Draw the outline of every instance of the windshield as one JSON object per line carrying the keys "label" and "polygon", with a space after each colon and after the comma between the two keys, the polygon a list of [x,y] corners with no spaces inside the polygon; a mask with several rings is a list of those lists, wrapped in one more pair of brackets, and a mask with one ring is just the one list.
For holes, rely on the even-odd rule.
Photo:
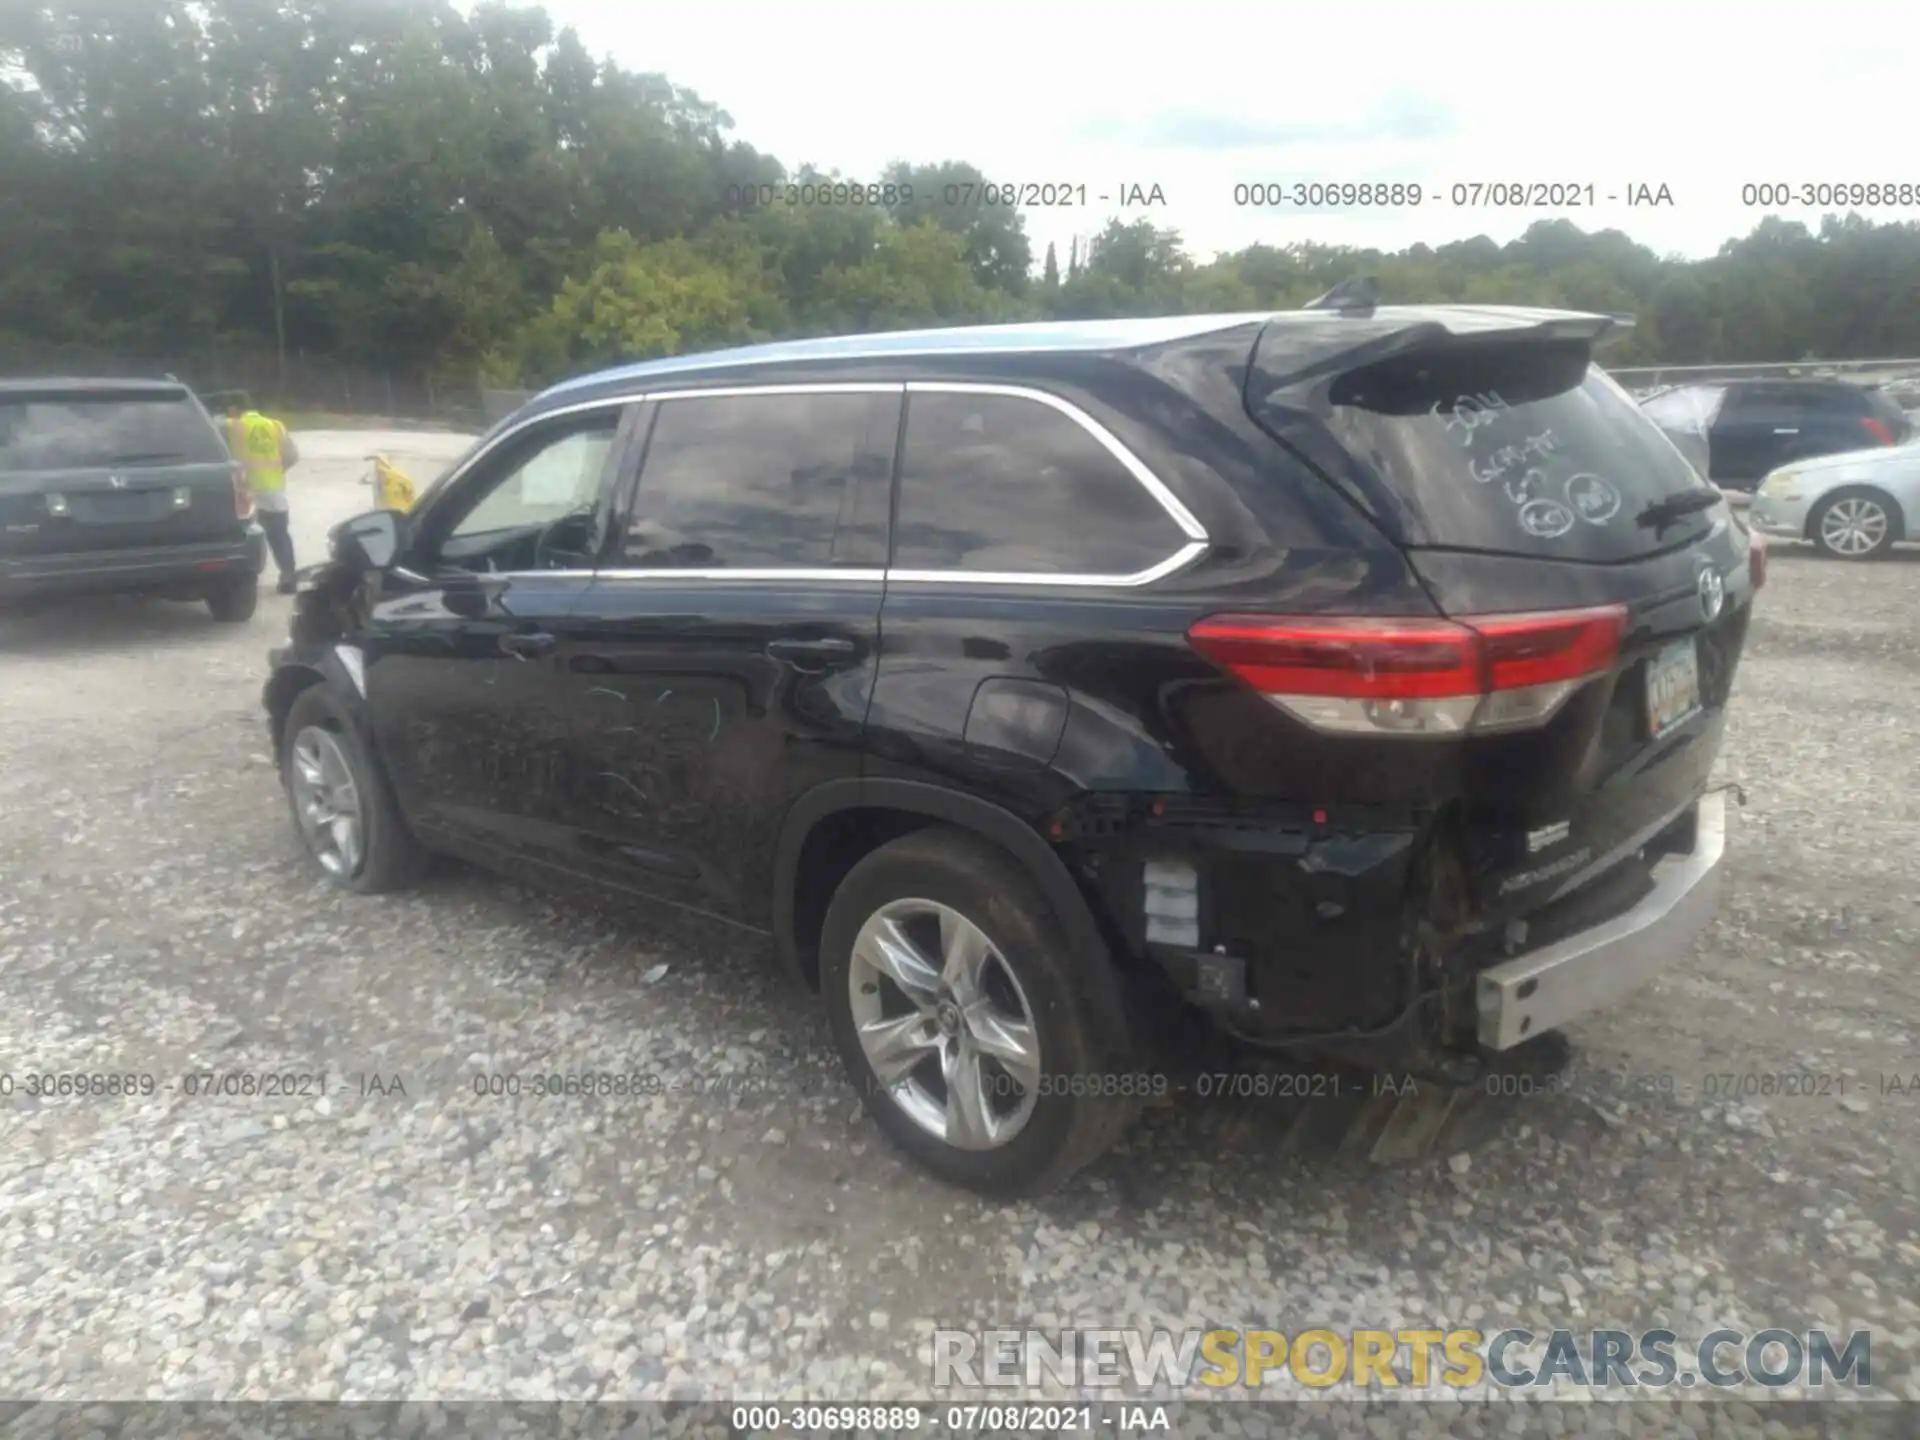
{"label": "windshield", "polygon": [[1339,377],[1328,390],[1327,424],[1352,456],[1381,476],[1401,513],[1410,543],[1601,562],[1629,559],[1673,544],[1709,523],[1703,515],[1660,527],[1643,519],[1652,503],[1704,485],[1689,461],[1619,386],[1592,364],[1585,343],[1529,343],[1401,356]]}
{"label": "windshield", "polygon": [[61,396],[0,400],[0,472],[223,463],[229,458],[222,440],[204,413],[186,397],[109,395]]}

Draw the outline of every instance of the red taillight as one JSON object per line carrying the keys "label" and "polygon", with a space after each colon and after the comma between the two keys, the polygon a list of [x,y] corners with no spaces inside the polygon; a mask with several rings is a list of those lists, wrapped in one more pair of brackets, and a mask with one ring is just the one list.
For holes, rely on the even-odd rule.
{"label": "red taillight", "polygon": [[1765,537],[1757,530],[1749,530],[1749,571],[1751,587],[1756,591],[1765,584],[1767,576],[1767,547]]}
{"label": "red taillight", "polygon": [[1371,733],[1442,734],[1543,724],[1582,682],[1609,669],[1617,658],[1628,615],[1623,605],[1581,610],[1481,616],[1450,620],[1292,617],[1238,614],[1210,617],[1188,632],[1193,647],[1296,717],[1320,729]]}
{"label": "red taillight", "polygon": [[237,519],[249,519],[254,513],[254,505],[244,466],[238,463],[230,465],[230,474],[234,492],[234,498]]}
{"label": "red taillight", "polygon": [[1875,438],[1879,444],[1892,446],[1895,442],[1895,438],[1890,429],[1884,422],[1875,417],[1865,417],[1861,423]]}

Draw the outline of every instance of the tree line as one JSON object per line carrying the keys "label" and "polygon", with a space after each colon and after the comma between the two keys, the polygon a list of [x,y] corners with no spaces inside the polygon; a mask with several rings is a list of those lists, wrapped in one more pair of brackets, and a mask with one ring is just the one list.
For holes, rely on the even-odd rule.
{"label": "tree line", "polygon": [[[1920,355],[1920,225],[1833,215],[1815,229],[1771,217],[1706,260],[1663,257],[1615,229],[1588,234],[1565,220],[1543,220],[1506,245],[1485,237],[1389,252],[1300,242],[1196,258],[1171,228],[1111,222],[1087,246],[1035,256],[1019,211],[945,203],[982,174],[964,162],[898,163],[876,178],[793,169],[738,137],[724,109],[667,79],[599,58],[537,6],[486,2],[468,16],[441,0],[27,0],[0,17],[0,364],[55,352],[148,356],[237,354],[316,357],[470,384],[534,385],[600,362],[772,338],[931,324],[1289,308],[1360,272],[1377,276],[1387,300],[1516,303],[1634,313],[1638,326],[1609,356],[1619,366]],[[782,204],[791,187],[843,185],[830,204]]]}

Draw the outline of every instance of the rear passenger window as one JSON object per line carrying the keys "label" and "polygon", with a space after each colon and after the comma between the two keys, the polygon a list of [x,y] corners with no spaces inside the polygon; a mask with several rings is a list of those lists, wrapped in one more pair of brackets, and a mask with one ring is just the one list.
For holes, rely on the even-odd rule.
{"label": "rear passenger window", "polygon": [[803,568],[880,562],[885,535],[866,536],[861,525],[884,524],[884,513],[861,497],[878,495],[883,506],[898,429],[899,394],[892,392],[690,397],[659,402],[619,563],[630,568]]}
{"label": "rear passenger window", "polygon": [[902,570],[1129,575],[1153,567],[1188,543],[1183,530],[1115,455],[1073,418],[1039,401],[1003,395],[928,392],[910,393],[900,478],[893,565]]}

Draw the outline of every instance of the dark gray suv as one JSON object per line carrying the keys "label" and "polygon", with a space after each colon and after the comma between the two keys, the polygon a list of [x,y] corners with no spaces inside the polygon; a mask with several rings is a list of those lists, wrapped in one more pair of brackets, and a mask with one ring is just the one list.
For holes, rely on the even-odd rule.
{"label": "dark gray suv", "polygon": [[1900,406],[1878,388],[1835,379],[1730,379],[1679,386],[1642,399],[1642,410],[1676,442],[1698,469],[1704,449],[1707,477],[1723,489],[1751,492],[1773,470],[1790,462],[1824,455],[1903,444],[1912,435],[1912,424]]}
{"label": "dark gray suv", "polygon": [[242,623],[254,614],[265,546],[244,481],[214,420],[190,390],[176,381],[48,379],[0,381],[0,601],[12,604],[85,593],[130,592],[206,602],[216,620]]}

